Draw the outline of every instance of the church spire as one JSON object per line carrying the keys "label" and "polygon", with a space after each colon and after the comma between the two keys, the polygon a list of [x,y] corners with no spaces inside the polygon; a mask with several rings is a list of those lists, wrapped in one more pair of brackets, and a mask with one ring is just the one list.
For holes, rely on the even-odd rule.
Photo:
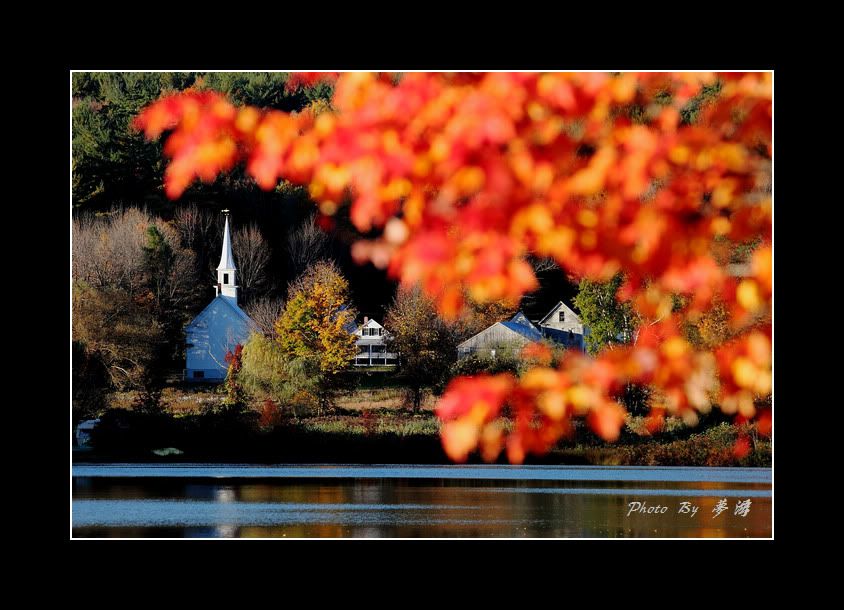
{"label": "church spire", "polygon": [[226,217],[225,224],[221,257],[220,262],[217,268],[217,295],[233,299],[237,304],[237,286],[235,280],[235,275],[236,269],[232,252],[232,244],[229,221],[229,209],[222,210]]}

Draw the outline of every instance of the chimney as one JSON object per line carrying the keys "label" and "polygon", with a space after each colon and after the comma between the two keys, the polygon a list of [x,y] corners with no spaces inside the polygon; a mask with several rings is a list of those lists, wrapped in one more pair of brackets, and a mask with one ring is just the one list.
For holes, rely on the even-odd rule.
{"label": "chimney", "polygon": [[368,316],[364,316],[363,320],[363,324],[365,325],[367,324],[369,320]]}

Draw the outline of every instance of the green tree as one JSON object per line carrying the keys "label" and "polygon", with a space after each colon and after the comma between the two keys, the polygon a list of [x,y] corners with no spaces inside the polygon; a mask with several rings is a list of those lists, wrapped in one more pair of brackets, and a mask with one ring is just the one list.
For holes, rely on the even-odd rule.
{"label": "green tree", "polygon": [[155,297],[156,307],[160,309],[163,291],[168,280],[175,260],[173,249],[167,242],[164,236],[156,226],[150,225],[146,232],[146,243],[143,248],[144,268],[147,274],[150,289]]}
{"label": "green tree", "polygon": [[593,354],[612,344],[632,342],[637,324],[637,320],[631,305],[618,300],[617,293],[624,279],[620,273],[607,282],[593,282],[585,279],[580,282],[578,295],[573,299],[575,305],[579,310],[580,318],[590,332],[584,337],[588,351]]}
{"label": "green tree", "polygon": [[244,345],[242,356],[242,366],[239,377],[244,389],[255,397],[269,398],[283,406],[289,406],[297,418],[300,413],[300,409],[315,401],[318,394],[320,375],[318,369],[313,361],[306,358],[289,358],[285,356],[277,342],[259,333],[252,333]]}
{"label": "green tree", "polygon": [[99,197],[112,201],[136,196],[141,193],[154,194],[160,185],[164,163],[160,143],[147,142],[141,134],[130,127],[131,122],[142,108],[165,93],[184,89],[193,83],[195,76],[188,73],[74,73],[72,83],[73,104],[72,109],[72,140],[73,196],[74,204],[83,204]]}
{"label": "green tree", "polygon": [[387,341],[388,349],[399,354],[400,366],[399,375],[408,388],[413,409],[418,412],[421,406],[425,386],[431,385],[442,376],[456,360],[457,339],[455,329],[439,317],[434,302],[423,293],[419,286],[406,289],[399,289],[385,317],[384,324],[388,333]]}

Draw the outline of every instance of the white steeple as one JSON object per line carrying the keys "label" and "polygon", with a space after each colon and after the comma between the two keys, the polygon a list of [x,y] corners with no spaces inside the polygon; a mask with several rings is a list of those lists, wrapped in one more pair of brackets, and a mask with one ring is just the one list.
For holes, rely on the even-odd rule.
{"label": "white steeple", "polygon": [[229,219],[229,209],[221,210],[226,216],[221,257],[220,262],[217,268],[217,278],[218,282],[216,287],[217,295],[232,299],[237,303],[237,299],[238,287],[235,281],[235,274],[236,270],[232,252]]}

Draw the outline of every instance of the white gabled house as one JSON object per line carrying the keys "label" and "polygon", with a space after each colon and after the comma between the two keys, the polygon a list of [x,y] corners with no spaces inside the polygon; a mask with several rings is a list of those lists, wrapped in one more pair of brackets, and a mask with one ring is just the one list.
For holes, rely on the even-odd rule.
{"label": "white gabled house", "polygon": [[585,337],[590,332],[571,307],[567,306],[563,301],[559,301],[538,323],[544,337],[567,347],[573,347],[585,351]]}
{"label": "white gabled house", "polygon": [[356,343],[358,350],[354,360],[354,366],[389,366],[398,364],[398,357],[396,353],[387,352],[386,340],[389,334],[384,327],[374,320],[365,316],[362,324],[356,327],[352,332],[357,338]]}
{"label": "white gabled house", "polygon": [[222,381],[226,377],[228,366],[225,360],[226,353],[234,350],[237,344],[243,344],[256,325],[238,305],[238,287],[236,283],[236,269],[232,252],[228,210],[224,210],[226,217],[221,259],[217,269],[218,282],[215,287],[215,298],[186,326],[186,358],[185,379],[189,381]]}

